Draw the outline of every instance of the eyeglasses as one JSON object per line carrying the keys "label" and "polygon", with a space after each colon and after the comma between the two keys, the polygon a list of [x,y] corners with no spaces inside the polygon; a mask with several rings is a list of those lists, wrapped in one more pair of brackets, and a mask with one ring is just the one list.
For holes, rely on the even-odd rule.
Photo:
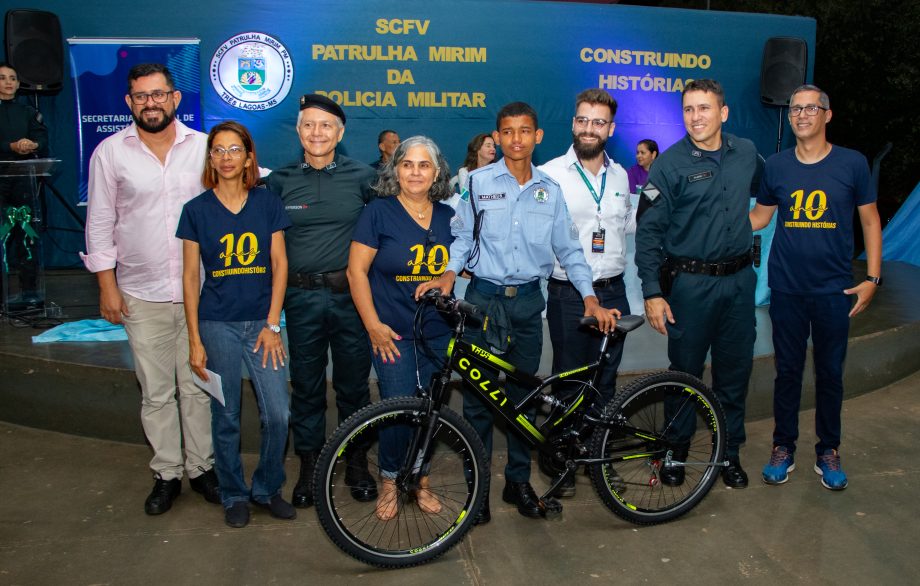
{"label": "eyeglasses", "polygon": [[789,112],[789,116],[794,118],[800,116],[804,112],[808,116],[816,116],[819,111],[826,111],[829,109],[824,107],[811,104],[813,105],[799,106],[794,106],[790,107]]}
{"label": "eyeglasses", "polygon": [[612,122],[607,120],[601,119],[590,119],[586,117],[581,116],[577,116],[573,118],[577,127],[586,127],[590,122],[593,127],[599,129],[603,128]]}
{"label": "eyeglasses", "polygon": [[132,100],[135,105],[142,105],[146,104],[149,98],[152,98],[155,103],[164,103],[171,94],[174,93],[174,90],[165,91],[161,90],[157,90],[147,93],[141,92],[130,94]]}
{"label": "eyeglasses", "polygon": [[226,149],[222,147],[215,147],[210,149],[209,153],[212,158],[221,159],[228,155],[232,159],[240,159],[245,155],[246,149],[241,146],[235,145]]}

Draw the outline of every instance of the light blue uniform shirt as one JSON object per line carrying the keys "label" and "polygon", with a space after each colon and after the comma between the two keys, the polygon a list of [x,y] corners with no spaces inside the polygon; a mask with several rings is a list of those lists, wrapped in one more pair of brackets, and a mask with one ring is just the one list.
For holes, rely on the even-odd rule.
{"label": "light blue uniform shirt", "polygon": [[[470,270],[479,278],[504,286],[519,285],[550,276],[557,258],[573,284],[583,297],[594,295],[591,270],[587,264],[578,237],[578,231],[569,214],[559,184],[532,165],[532,178],[521,188],[503,160],[475,170],[470,175],[470,199],[475,198],[475,210],[484,212],[479,245],[479,257]],[[460,275],[473,248],[474,213],[469,200],[459,201],[451,226],[454,241],[451,247],[447,269]]]}

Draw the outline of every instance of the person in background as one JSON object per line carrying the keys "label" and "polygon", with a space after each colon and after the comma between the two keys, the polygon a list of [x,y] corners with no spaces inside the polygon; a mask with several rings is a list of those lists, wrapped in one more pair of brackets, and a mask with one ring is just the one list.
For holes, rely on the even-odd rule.
{"label": "person in background", "polygon": [[[445,271],[448,260],[448,251],[453,239],[449,226],[454,210],[442,202],[449,194],[449,168],[437,145],[429,137],[415,136],[402,142],[391,159],[381,170],[375,188],[379,197],[366,207],[356,226],[349,255],[348,276],[353,298],[369,338],[373,365],[378,378],[381,399],[413,395],[416,388],[427,383],[439,367],[438,360],[446,356],[451,329],[442,316],[435,311],[425,315],[421,332],[430,353],[421,348],[415,351],[414,317],[418,306],[413,295],[418,283],[434,279]],[[398,491],[395,480],[401,460],[398,446],[405,444],[399,430],[387,429],[380,432],[380,473],[382,480],[376,508],[376,517],[386,521],[396,517],[398,510]],[[418,507],[427,514],[441,511],[441,503],[429,487],[428,476],[422,476],[417,497]]]}
{"label": "person in background", "polygon": [[[802,85],[790,97],[789,120],[797,145],[768,158],[755,208],[749,214],[754,231],[765,228],[776,211],[779,215],[768,263],[776,373],[774,388],[774,431],[771,458],[763,468],[762,479],[767,484],[784,484],[793,470],[808,337],[812,339],[815,380],[816,471],[824,488],[842,491],[849,484],[839,454],[843,392],[843,369],[847,346],[850,318],[868,307],[881,283],[882,237],[874,187],[866,158],[861,153],[827,142],[826,129],[832,117],[828,95],[815,85]],[[853,216],[858,215],[864,239],[868,274],[864,281],[852,286]]]}
{"label": "person in background", "polygon": [[496,158],[496,143],[490,134],[483,133],[477,135],[468,143],[466,156],[462,165],[455,176],[451,178],[449,186],[453,195],[449,202],[452,207],[456,208],[456,203],[465,193],[468,198],[468,182],[469,172],[494,162]]}
{"label": "person in background", "polygon": [[651,139],[643,139],[637,144],[636,151],[636,158],[637,164],[629,168],[627,172],[629,193],[638,193],[638,189],[642,188],[648,180],[648,173],[652,164],[659,154],[659,148],[657,142]]}
{"label": "person in background", "polygon": [[188,128],[175,117],[182,95],[165,65],[148,63],[134,66],[129,73],[126,101],[135,123],[102,141],[90,158],[86,239],[87,253],[80,255],[88,270],[96,273],[100,291],[100,311],[103,318],[114,324],[124,323],[142,392],[141,422],[154,455],[150,463],[155,477],[154,487],[145,502],[145,512],[151,516],[166,513],[180,493],[183,470],[189,475],[191,487],[213,503],[221,503],[218,481],[213,469],[210,397],[195,385],[189,363],[189,343],[183,303],[181,240],[174,236],[183,205],[203,191],[200,179],[207,154],[207,135]]}
{"label": "person in background", "polygon": [[[38,258],[33,247],[38,237],[31,227],[39,212],[34,196],[33,186],[28,177],[0,177],[0,225],[5,231],[6,237],[1,245],[7,247],[4,258],[10,272],[18,273],[19,293],[16,297],[8,291],[3,292],[11,310],[17,301],[24,307],[41,300],[38,290]],[[48,134],[39,112],[30,105],[15,100],[20,84],[17,73],[9,64],[0,62],[0,161],[15,161],[47,156]]]}
{"label": "person in background", "polygon": [[[206,367],[220,376],[224,402],[211,399],[212,431],[215,447],[215,467],[220,484],[226,524],[237,529],[249,522],[248,501],[267,509],[274,518],[294,519],[297,511],[280,496],[284,477],[284,453],[288,432],[289,404],[285,353],[281,337],[280,317],[287,279],[287,262],[282,231],[291,225],[278,197],[264,188],[254,188],[260,176],[254,144],[249,131],[238,122],[223,122],[213,127],[208,136],[208,158],[201,181],[208,190],[184,205],[176,236],[183,239],[183,286],[190,347],[189,361],[194,373],[207,382]],[[244,361],[255,391],[261,425],[260,461],[253,474],[251,491],[246,484],[240,452],[240,425],[242,376],[241,365]],[[203,265],[205,280],[202,288],[200,274]]]}
{"label": "person in background", "polygon": [[387,161],[391,159],[395,150],[400,145],[400,138],[396,131],[387,129],[380,132],[378,136],[378,148],[381,156],[375,162],[371,164],[372,168],[379,171]]}

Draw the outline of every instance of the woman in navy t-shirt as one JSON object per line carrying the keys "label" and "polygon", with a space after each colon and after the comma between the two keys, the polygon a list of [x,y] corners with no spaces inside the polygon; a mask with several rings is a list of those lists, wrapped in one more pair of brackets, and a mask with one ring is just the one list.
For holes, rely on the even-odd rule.
{"label": "woman in navy t-shirt", "polygon": [[[268,510],[274,518],[295,519],[297,511],[280,497],[284,476],[283,460],[289,420],[289,401],[284,348],[280,333],[280,317],[287,279],[287,259],[282,231],[291,225],[278,196],[263,188],[255,188],[259,173],[252,137],[243,125],[227,121],[212,128],[207,141],[208,155],[201,183],[210,189],[184,205],[176,236],[183,239],[183,288],[190,349],[190,364],[195,374],[207,381],[206,366],[221,377],[224,404],[212,398],[212,432],[217,476],[227,525],[241,528],[249,522],[249,501]],[[259,463],[252,477],[251,490],[245,482],[240,454],[241,363],[245,362],[258,401],[262,433]],[[203,266],[205,281],[200,289],[200,271]]]}
{"label": "woman in navy t-shirt", "polygon": [[[436,361],[445,356],[451,329],[437,312],[426,313],[421,330],[431,355],[420,346],[415,351],[413,321],[417,306],[414,293],[418,283],[436,278],[446,269],[452,236],[449,224],[454,213],[452,207],[439,202],[449,197],[449,169],[436,144],[428,137],[416,136],[403,141],[387,164],[382,168],[376,188],[379,198],[368,205],[359,219],[352,239],[347,272],[353,299],[368,334],[373,353],[372,359],[379,383],[381,399],[409,395],[419,386],[427,384],[439,366]],[[398,490],[395,482],[405,430],[385,429],[380,432],[380,470],[382,481],[376,508],[377,517],[385,521],[395,518],[398,512]],[[423,475],[415,498],[419,508],[426,513],[437,514],[441,509],[440,500]]]}

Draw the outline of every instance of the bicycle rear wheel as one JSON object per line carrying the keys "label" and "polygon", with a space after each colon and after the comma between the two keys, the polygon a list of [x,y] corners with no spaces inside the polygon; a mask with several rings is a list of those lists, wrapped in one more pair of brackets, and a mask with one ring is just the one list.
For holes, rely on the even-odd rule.
{"label": "bicycle rear wheel", "polygon": [[688,512],[704,498],[720,473],[725,447],[724,416],[718,399],[700,380],[686,373],[666,371],[639,378],[617,394],[605,411],[605,417],[611,426],[598,426],[592,438],[590,452],[593,458],[614,458],[613,462],[590,466],[591,477],[596,491],[606,506],[619,516],[634,523],[648,525],[670,521]]}
{"label": "bicycle rear wheel", "polygon": [[[314,482],[317,513],[323,528],[335,544],[348,554],[368,564],[383,567],[405,567],[421,564],[440,556],[461,540],[470,528],[488,492],[489,478],[483,445],[473,429],[457,414],[446,407],[441,410],[432,435],[432,448],[422,466],[429,483],[427,489],[439,501],[440,511],[422,510],[416,497],[418,486],[413,486],[408,474],[396,478],[396,516],[384,521],[378,516],[377,501],[359,502],[353,498],[345,478],[348,457],[356,450],[366,450],[371,473],[377,476],[381,470],[380,433],[398,436],[382,456],[389,462],[398,461],[397,469],[407,461],[415,461],[419,455],[407,453],[411,444],[429,432],[426,398],[400,397],[367,406],[342,423],[325,446],[317,461]],[[378,489],[382,490],[382,481],[378,479]]]}

